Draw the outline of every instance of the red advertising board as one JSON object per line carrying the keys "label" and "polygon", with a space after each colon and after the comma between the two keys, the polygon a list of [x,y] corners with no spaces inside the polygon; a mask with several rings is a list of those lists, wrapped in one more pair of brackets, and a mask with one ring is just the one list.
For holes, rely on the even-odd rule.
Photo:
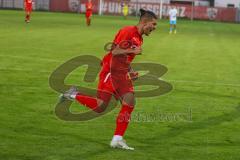
{"label": "red advertising board", "polygon": [[[235,22],[236,15],[237,13],[237,9],[235,8],[216,8],[208,7],[196,6],[192,8],[192,6],[190,5],[175,5],[178,11],[178,17],[192,18],[192,15],[194,19],[207,20],[222,21]],[[85,4],[87,0],[50,0],[50,11],[74,12],[78,12],[83,13],[85,12]],[[122,11],[122,5],[120,1],[114,0],[102,0],[102,13],[104,14],[117,15],[121,15]],[[146,9],[151,10],[157,14],[159,17],[160,15],[160,3],[129,3],[129,14],[135,15],[137,11],[141,8],[145,8]],[[171,6],[167,4],[163,4],[162,9],[162,13],[163,17],[167,17],[168,16],[168,12]],[[98,14],[99,10],[99,1],[101,0],[93,0],[93,12]]]}
{"label": "red advertising board", "polygon": [[65,12],[69,12],[70,10],[69,11],[68,1],[70,0],[50,0],[50,4],[49,5],[50,11]]}

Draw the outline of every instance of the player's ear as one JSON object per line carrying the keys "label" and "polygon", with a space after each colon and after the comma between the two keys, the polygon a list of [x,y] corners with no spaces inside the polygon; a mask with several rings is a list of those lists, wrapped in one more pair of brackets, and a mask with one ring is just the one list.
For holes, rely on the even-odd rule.
{"label": "player's ear", "polygon": [[141,8],[139,11],[140,11],[140,17],[141,17],[147,12],[145,10]]}

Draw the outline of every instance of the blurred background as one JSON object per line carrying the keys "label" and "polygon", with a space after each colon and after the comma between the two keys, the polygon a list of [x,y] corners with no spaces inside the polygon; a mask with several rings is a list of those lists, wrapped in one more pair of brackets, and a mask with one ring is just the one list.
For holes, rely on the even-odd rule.
{"label": "blurred background", "polygon": [[[202,20],[221,21],[226,22],[240,22],[240,0],[124,0],[93,0],[94,5],[93,10],[94,14],[105,15],[121,15],[122,11],[122,7],[123,3],[128,4],[129,8],[129,15],[137,16],[139,8],[143,8],[154,11],[160,18],[166,18],[169,9],[171,5],[177,6],[178,12],[178,17],[185,18],[193,20],[195,19]],[[85,4],[87,0],[35,0],[34,7],[33,5],[34,10],[44,11],[59,12],[68,12],[85,13]],[[23,9],[23,0],[0,0],[0,8],[13,9]]]}

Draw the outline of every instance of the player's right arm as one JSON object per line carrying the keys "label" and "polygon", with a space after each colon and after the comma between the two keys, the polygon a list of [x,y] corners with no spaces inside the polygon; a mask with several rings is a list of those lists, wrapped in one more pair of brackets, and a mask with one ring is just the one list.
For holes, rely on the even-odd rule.
{"label": "player's right arm", "polygon": [[130,65],[129,68],[129,75],[131,79],[132,81],[133,79],[133,81],[138,79],[138,75],[139,75],[137,71],[134,71],[132,67]]}
{"label": "player's right arm", "polygon": [[176,18],[178,14],[178,10],[176,8]]}
{"label": "player's right arm", "polygon": [[141,54],[142,50],[142,48],[140,47],[131,48],[123,49],[118,46],[120,45],[118,45],[112,50],[112,54],[114,55],[127,54],[134,54],[138,55]]}
{"label": "player's right arm", "polygon": [[171,8],[168,13],[169,19],[171,19]]}
{"label": "player's right arm", "polygon": [[112,51],[113,56],[114,55],[129,54],[134,54],[138,55],[141,54],[142,50],[141,47],[131,47],[133,46],[126,47],[122,47],[122,45],[125,46],[122,44],[120,44],[126,42],[126,45],[128,45],[128,42],[132,42],[131,32],[128,29],[124,28],[126,29],[121,29],[115,37],[114,41],[114,45],[115,43],[116,45]]}

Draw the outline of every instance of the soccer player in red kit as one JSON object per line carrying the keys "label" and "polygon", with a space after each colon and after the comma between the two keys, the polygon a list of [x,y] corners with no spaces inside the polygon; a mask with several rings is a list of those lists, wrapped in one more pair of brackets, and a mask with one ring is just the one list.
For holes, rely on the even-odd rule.
{"label": "soccer player in red kit", "polygon": [[93,5],[91,0],[87,0],[89,1],[85,4],[86,8],[86,16],[85,14],[86,18],[86,22],[87,26],[90,26],[91,25],[91,21],[92,11]]}
{"label": "soccer player in red kit", "polygon": [[112,140],[110,146],[114,148],[120,148],[130,150],[134,150],[134,148],[128,146],[123,138],[125,132],[128,126],[129,120],[130,122],[130,117],[135,105],[134,90],[133,85],[131,81],[137,79],[138,73],[132,70],[130,65],[136,55],[140,55],[142,51],[141,47],[143,43],[143,39],[142,36],[144,35],[148,36],[152,31],[156,29],[157,21],[156,15],[152,12],[141,9],[140,11],[141,13],[139,23],[135,26],[128,26],[123,28],[119,31],[115,37],[114,42],[115,47],[107,54],[104,57],[101,64],[103,66],[99,75],[99,81],[98,85],[97,98],[91,96],[85,95],[77,91],[77,88],[73,86],[61,96],[61,101],[66,99],[71,100],[75,100],[96,112],[100,113],[104,111],[108,105],[109,102],[113,96],[121,102],[122,106],[121,110],[116,120],[116,127],[114,135]]}
{"label": "soccer player in red kit", "polygon": [[25,0],[24,4],[25,10],[25,22],[28,23],[30,22],[30,18],[32,10],[32,6],[33,2],[32,0]]}

